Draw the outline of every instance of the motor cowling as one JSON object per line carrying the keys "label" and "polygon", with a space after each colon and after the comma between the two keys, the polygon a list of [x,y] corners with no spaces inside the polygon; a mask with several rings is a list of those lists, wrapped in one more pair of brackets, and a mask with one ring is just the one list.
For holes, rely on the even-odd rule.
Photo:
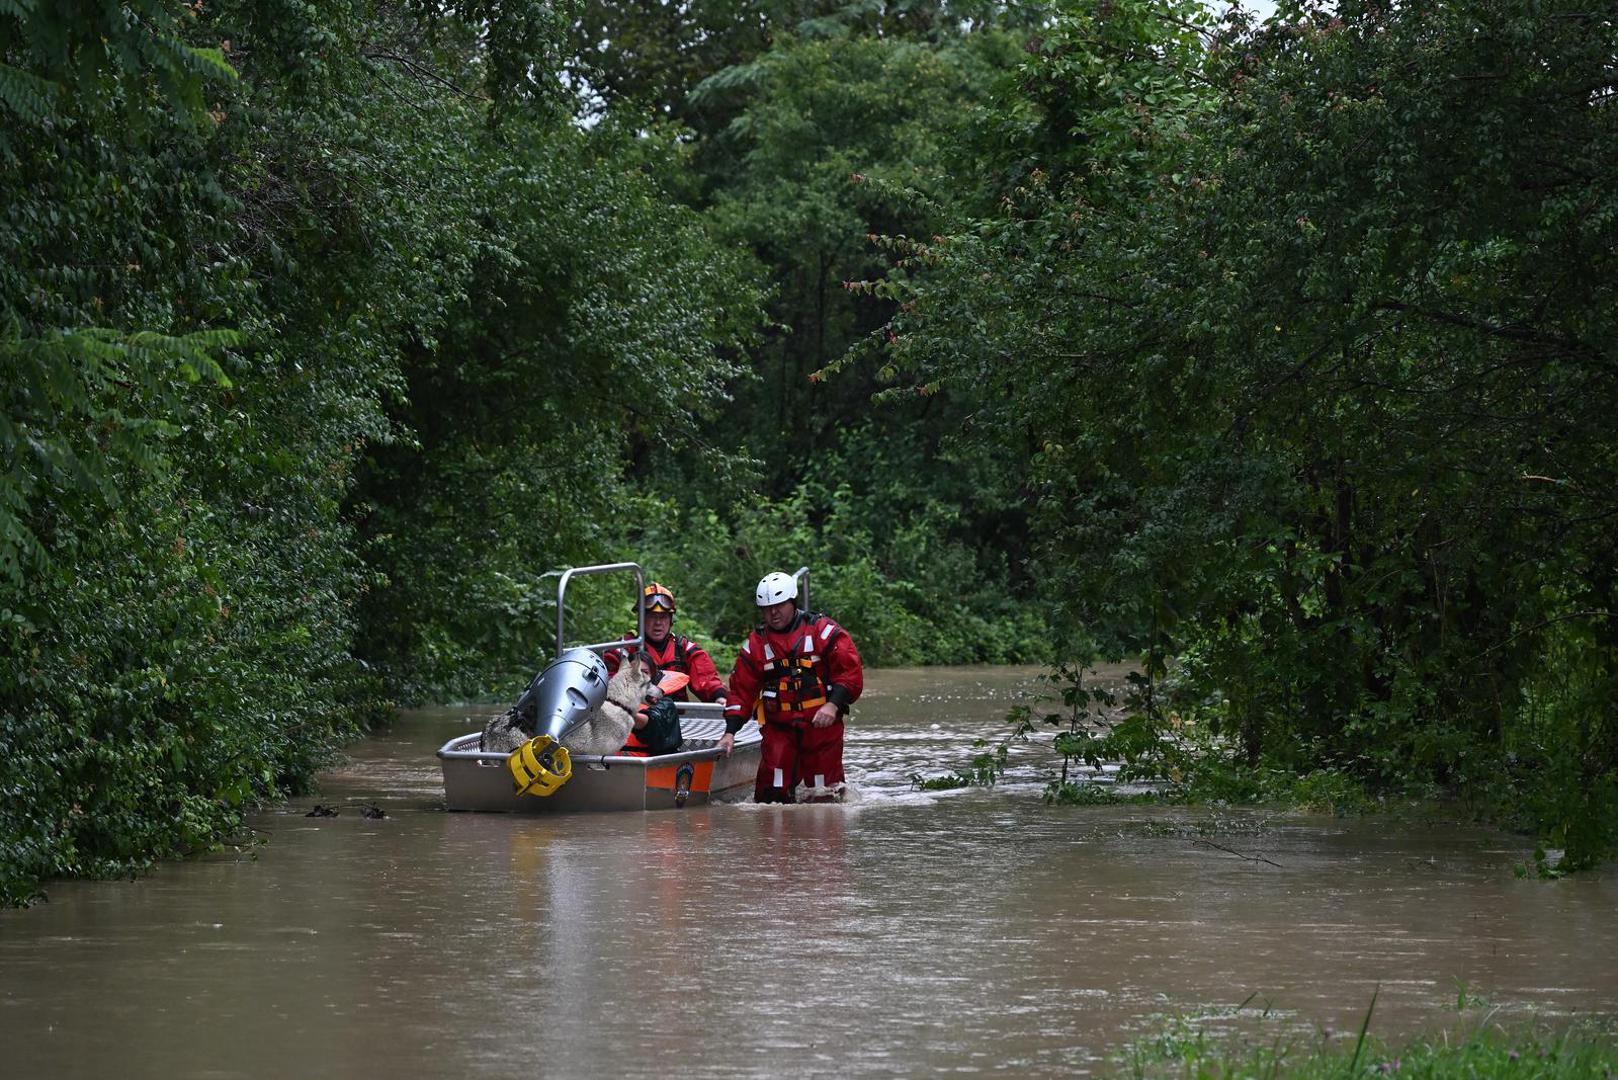
{"label": "motor cowling", "polygon": [[518,700],[516,707],[519,728],[534,736],[548,735],[557,742],[605,702],[608,679],[607,667],[600,656],[590,649],[576,648],[567,650],[540,672]]}

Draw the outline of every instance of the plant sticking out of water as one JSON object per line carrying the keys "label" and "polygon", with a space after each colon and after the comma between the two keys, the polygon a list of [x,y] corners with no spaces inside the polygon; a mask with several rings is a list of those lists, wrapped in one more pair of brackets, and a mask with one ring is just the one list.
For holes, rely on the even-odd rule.
{"label": "plant sticking out of water", "polygon": [[[1096,671],[1091,660],[1065,661],[1040,679],[1056,686],[1061,708],[1055,711],[1039,711],[1031,704],[1018,704],[1008,712],[1009,733],[996,743],[981,739],[974,741],[975,755],[966,767],[941,777],[911,776],[912,786],[921,790],[944,790],[969,786],[993,786],[1006,771],[1011,746],[1028,740],[1041,727],[1056,729],[1050,743],[1061,758],[1060,772],[1049,779],[1042,794],[1047,802],[1069,805],[1085,805],[1154,799],[1150,793],[1121,796],[1109,785],[1095,783],[1104,762],[1122,762],[1121,780],[1157,780],[1182,774],[1188,763],[1178,757],[1164,765],[1153,679],[1133,672],[1127,712],[1116,716],[1120,698],[1111,688],[1085,679]],[[1092,771],[1089,777],[1080,776],[1085,767]]]}
{"label": "plant sticking out of water", "polygon": [[1097,806],[1136,802],[1154,802],[1158,798],[1152,792],[1139,792],[1128,794],[1120,794],[1112,784],[1089,781],[1076,783],[1059,783],[1053,780],[1046,785],[1042,795],[1047,803],[1068,806]]}
{"label": "plant sticking out of water", "polygon": [[1011,738],[992,745],[987,739],[978,738],[973,743],[976,753],[965,768],[943,776],[929,778],[918,772],[910,775],[913,790],[929,791],[950,790],[973,786],[993,786],[1007,768]]}
{"label": "plant sticking out of water", "polygon": [[1471,988],[1462,980],[1458,978],[1454,980],[1456,988],[1455,1008],[1457,1012],[1464,1012],[1469,1009],[1486,1008],[1492,1008],[1492,1003],[1486,998]]}
{"label": "plant sticking out of water", "polygon": [[1051,801],[1071,786],[1070,772],[1078,761],[1099,773],[1103,758],[1103,738],[1097,734],[1098,725],[1092,711],[1092,706],[1104,708],[1115,703],[1114,695],[1103,686],[1085,686],[1084,677],[1089,668],[1083,663],[1064,662],[1058,666],[1055,672],[1043,678],[1058,685],[1065,713],[1047,713],[1042,718],[1043,723],[1060,728],[1053,739],[1054,748],[1062,757],[1061,776],[1046,787],[1046,800]]}
{"label": "plant sticking out of water", "polygon": [[1567,872],[1566,852],[1562,849],[1548,848],[1543,844],[1537,844],[1534,853],[1534,872],[1537,877],[1548,880],[1564,877]]}
{"label": "plant sticking out of water", "polygon": [[1144,836],[1195,838],[1218,835],[1261,835],[1274,831],[1274,824],[1269,816],[1254,816],[1213,813],[1206,816],[1190,820],[1145,821],[1138,826],[1139,832]]}
{"label": "plant sticking out of water", "polygon": [[1353,1055],[1347,1070],[1348,1074],[1352,1075],[1358,1063],[1365,1044],[1380,987],[1378,986],[1374,991],[1368,1008],[1360,1028]]}

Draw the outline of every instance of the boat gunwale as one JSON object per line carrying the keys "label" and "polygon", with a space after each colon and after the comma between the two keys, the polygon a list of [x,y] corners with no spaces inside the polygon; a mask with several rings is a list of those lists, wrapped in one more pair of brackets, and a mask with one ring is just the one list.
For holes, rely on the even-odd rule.
{"label": "boat gunwale", "polygon": [[[723,756],[716,745],[654,756],[643,756],[616,754],[596,755],[571,755],[574,765],[637,766],[644,768],[683,763],[689,761],[716,760]],[[474,731],[453,737],[437,750],[436,756],[443,761],[471,761],[490,767],[504,764],[510,756],[510,752],[460,749],[456,744],[481,739],[482,731]],[[755,722],[749,721],[736,735],[733,754],[761,743],[762,737]]]}

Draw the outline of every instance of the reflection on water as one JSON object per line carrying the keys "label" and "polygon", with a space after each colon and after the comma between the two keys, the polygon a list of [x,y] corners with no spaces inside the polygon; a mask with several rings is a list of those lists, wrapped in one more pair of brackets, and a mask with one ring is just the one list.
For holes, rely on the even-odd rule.
{"label": "reflection on water", "polygon": [[[10,1076],[349,1076],[580,1075],[641,1076],[1090,1071],[1163,1012],[1208,1010],[1253,999],[1306,1029],[1353,1030],[1378,986],[1375,1030],[1391,1036],[1444,1022],[1461,986],[1514,1014],[1618,1011],[1617,875],[1550,883],[1513,878],[1524,845],[1488,830],[1168,808],[1049,808],[1039,802],[1043,753],[1020,750],[1006,784],[990,791],[912,792],[908,776],[962,766],[974,737],[998,734],[1006,709],[1032,685],[1029,670],[876,671],[850,732],[848,759],[861,799],[847,806],[693,808],[679,812],[527,817],[443,813],[434,748],[472,724],[465,709],[411,712],[327,777],[318,801],[345,807],[339,818],[303,818],[315,798],[259,820],[271,843],[254,853],[165,867],[139,882],[57,885],[48,905],[0,915],[0,1020]],[[382,821],[358,816],[363,802],[386,808]]]}

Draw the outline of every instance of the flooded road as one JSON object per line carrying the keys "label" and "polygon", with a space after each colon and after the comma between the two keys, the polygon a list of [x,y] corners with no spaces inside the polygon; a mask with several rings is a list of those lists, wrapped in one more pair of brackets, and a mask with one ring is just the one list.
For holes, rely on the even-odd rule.
{"label": "flooded road", "polygon": [[[1244,1000],[1305,1032],[1356,1030],[1375,991],[1373,1031],[1391,1037],[1454,1022],[1458,994],[1487,999],[1503,1017],[1618,1013],[1618,873],[1550,883],[1513,877],[1530,845],[1486,829],[1197,808],[1045,806],[1038,798],[1049,757],[1023,750],[998,788],[915,792],[908,777],[965,767],[974,737],[1000,735],[1006,710],[1034,687],[1030,668],[875,671],[850,727],[847,760],[861,799],[846,806],[698,807],[676,812],[527,817],[443,813],[435,748],[479,723],[475,707],[416,711],[354,749],[352,764],[326,775],[320,794],[255,820],[270,842],[253,852],[164,867],[137,882],[54,884],[48,904],[0,914],[0,1023],[8,1077],[714,1076],[1082,1073],[1107,1069],[1108,1054],[1173,1012],[1218,1017]],[[303,817],[316,802],[342,808],[336,818]],[[385,819],[362,818],[361,805],[381,806]]]}

